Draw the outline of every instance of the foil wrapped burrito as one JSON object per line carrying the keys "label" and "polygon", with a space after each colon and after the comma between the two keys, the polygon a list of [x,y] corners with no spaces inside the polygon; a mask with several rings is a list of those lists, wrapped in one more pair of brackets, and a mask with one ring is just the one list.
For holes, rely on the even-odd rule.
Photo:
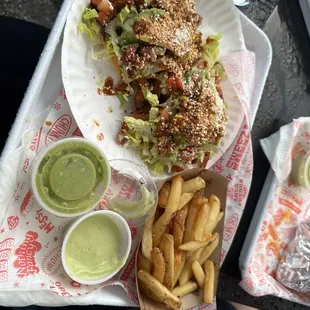
{"label": "foil wrapped burrito", "polygon": [[300,292],[306,293],[310,292],[310,220],[300,223],[296,230],[294,238],[289,242],[281,258],[277,268],[276,278],[281,284],[290,289]]}

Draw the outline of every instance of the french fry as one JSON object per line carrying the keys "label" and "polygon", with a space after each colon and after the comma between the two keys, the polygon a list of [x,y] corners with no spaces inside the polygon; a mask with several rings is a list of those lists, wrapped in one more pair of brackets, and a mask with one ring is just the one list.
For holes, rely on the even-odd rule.
{"label": "french fry", "polygon": [[193,252],[203,247],[207,246],[210,242],[209,240],[207,241],[192,241],[185,243],[183,243],[180,247],[179,245],[179,250],[181,250],[187,252]]}
{"label": "french fry", "polygon": [[203,288],[205,280],[205,274],[201,266],[197,260],[195,260],[192,264],[192,270],[196,280],[200,288]]}
{"label": "french fry", "polygon": [[215,276],[214,271],[214,264],[212,261],[208,260],[207,260],[204,265],[205,273],[204,290],[204,302],[208,303],[212,303],[213,302],[214,294],[214,280]]}
{"label": "french fry", "polygon": [[209,217],[210,207],[208,202],[205,202],[201,207],[197,213],[193,228],[193,237],[195,241],[202,241],[204,240],[205,228],[208,222]]}
{"label": "french fry", "polygon": [[137,266],[139,272],[139,270],[143,270],[145,271],[151,273],[151,271],[152,265],[150,261],[145,258],[141,252],[142,251],[139,251],[138,255],[138,259]]}
{"label": "french fry", "polygon": [[182,285],[189,281],[193,275],[192,269],[191,265],[192,266],[193,261],[198,260],[201,255],[203,248],[201,248],[194,252],[193,256],[189,257],[186,261],[184,266],[179,277],[179,284]]}
{"label": "french fry", "polygon": [[153,270],[152,275],[161,283],[163,283],[165,274],[165,268],[166,270],[165,263],[165,262],[163,254],[160,250],[159,248],[153,248],[151,252],[153,264]]}
{"label": "french fry", "polygon": [[173,231],[174,244],[175,248],[177,248],[182,244],[185,228],[185,224],[186,218],[188,214],[188,210],[189,206],[187,205],[176,213],[175,217],[173,219],[173,227],[172,231]]}
{"label": "french fry", "polygon": [[162,214],[154,224],[153,227],[153,245],[154,247],[158,247],[160,243],[162,238],[164,235],[166,231],[166,224],[167,226],[164,216],[164,214]]}
{"label": "french fry", "polygon": [[172,291],[173,294],[178,297],[181,297],[194,291],[198,289],[198,285],[197,283],[192,281],[188,281],[188,282],[184,284],[174,288]]}
{"label": "french fry", "polygon": [[145,223],[143,232],[142,237],[141,245],[142,253],[146,259],[147,258],[150,262],[151,260],[152,262],[151,251],[153,247],[153,233],[152,231],[154,218],[155,214]]}
{"label": "french fry", "polygon": [[217,247],[219,243],[219,237],[218,233],[215,233],[214,236],[214,241],[204,248],[202,252],[200,254],[197,260],[201,266],[210,256]]}
{"label": "french fry", "polygon": [[185,256],[184,252],[177,250],[175,250],[174,265],[174,272],[173,287],[174,287],[178,280],[182,270],[185,263]]}
{"label": "french fry", "polygon": [[165,224],[167,225],[169,223],[173,216],[176,211],[177,211],[181,196],[183,182],[183,178],[180,175],[173,177],[170,191],[166,206],[165,211],[163,215],[165,220]]}
{"label": "french fry", "polygon": [[140,280],[138,280],[138,284],[140,292],[144,295],[147,296],[153,300],[157,302],[160,302],[160,299]]}
{"label": "french fry", "polygon": [[184,206],[190,202],[194,195],[193,193],[182,193],[180,199],[179,205],[178,206],[178,210],[181,210]]}
{"label": "french fry", "polygon": [[193,256],[188,258],[186,261],[182,271],[180,275],[179,280],[180,285],[182,285],[189,281],[190,279],[193,275],[192,267],[191,266],[194,260],[197,260],[201,266],[206,260],[207,260],[219,244],[219,236],[216,232],[214,235],[214,241],[204,248],[201,248],[194,252]]}
{"label": "french fry", "polygon": [[186,242],[192,241],[192,231],[196,216],[200,208],[204,201],[203,193],[199,191],[195,193],[193,198],[190,204],[187,219],[186,218],[185,230],[184,234],[183,243],[188,243]]}
{"label": "french fry", "polygon": [[174,295],[163,285],[155,278],[151,275],[148,273],[142,270],[141,269],[138,273],[138,277],[140,280],[156,297],[157,300],[164,303],[169,306],[173,309],[179,309],[181,306],[181,301]]}
{"label": "french fry", "polygon": [[158,197],[158,206],[162,208],[165,208],[167,203],[171,187],[171,183],[170,182],[166,182],[162,187],[159,192]]}
{"label": "french fry", "polygon": [[219,198],[214,195],[211,195],[209,200],[210,208],[209,219],[205,228],[205,233],[212,233],[215,228],[215,227],[217,224],[217,218],[219,214],[220,210],[220,202]]}
{"label": "french fry", "polygon": [[163,245],[163,251],[165,262],[166,270],[163,284],[170,290],[172,290],[173,286],[174,272],[174,243],[173,236],[168,234],[165,234],[162,241]]}
{"label": "french fry", "polygon": [[202,189],[205,188],[206,185],[204,180],[200,177],[199,176],[197,177],[184,182],[183,184],[182,191],[184,193],[194,193],[194,192]]}

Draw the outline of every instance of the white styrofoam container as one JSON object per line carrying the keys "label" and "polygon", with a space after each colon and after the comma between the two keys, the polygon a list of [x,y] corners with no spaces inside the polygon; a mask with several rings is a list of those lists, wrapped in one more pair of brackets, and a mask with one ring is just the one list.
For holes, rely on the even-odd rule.
{"label": "white styrofoam container", "polygon": [[[61,69],[61,48],[64,25],[72,4],[74,0],[64,0],[63,4],[53,27],[29,85],[28,89],[22,102],[4,148],[2,152],[0,160],[5,162],[9,157],[11,152],[22,145],[22,137],[24,132],[30,129],[34,131],[38,129],[41,125],[49,112],[62,86]],[[63,298],[55,295],[49,291],[27,292],[10,292],[9,301],[6,297],[7,292],[0,292],[0,304],[3,306],[25,306],[33,304],[44,306],[55,306],[96,304],[120,306],[133,306],[122,287],[107,287],[85,296],[76,298]],[[271,64],[272,54],[271,46],[268,38],[259,28],[244,15],[240,13],[241,21],[247,48],[256,54],[257,67],[255,79],[255,84],[251,106],[252,123],[253,123],[269,70]],[[36,122],[32,121],[35,114],[36,116]]]}

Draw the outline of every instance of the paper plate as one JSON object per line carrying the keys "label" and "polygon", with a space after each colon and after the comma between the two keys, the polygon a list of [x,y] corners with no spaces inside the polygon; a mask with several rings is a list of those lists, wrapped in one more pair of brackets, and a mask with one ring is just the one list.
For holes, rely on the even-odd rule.
{"label": "paper plate", "polygon": [[[62,79],[70,106],[77,123],[85,138],[97,143],[102,147],[109,159],[121,158],[134,160],[143,164],[138,155],[132,149],[122,147],[115,142],[115,138],[120,129],[123,117],[134,108],[133,102],[126,103],[125,109],[120,108],[119,99],[115,96],[98,95],[98,88],[102,86],[104,79],[109,76],[113,77],[117,82],[118,76],[111,62],[102,62],[94,60],[90,54],[89,40],[78,32],[77,27],[80,22],[83,11],[89,4],[90,0],[75,0],[68,16],[65,28],[62,49]],[[246,50],[239,16],[231,0],[195,0],[196,11],[204,18],[200,29],[205,37],[221,31],[223,37],[220,44],[220,59],[237,51]],[[244,111],[230,82],[226,81],[221,84],[225,100],[228,104],[228,122],[226,126],[226,134],[223,138],[216,154],[209,160],[207,168],[211,167],[229,147],[238,133],[244,117]]]}

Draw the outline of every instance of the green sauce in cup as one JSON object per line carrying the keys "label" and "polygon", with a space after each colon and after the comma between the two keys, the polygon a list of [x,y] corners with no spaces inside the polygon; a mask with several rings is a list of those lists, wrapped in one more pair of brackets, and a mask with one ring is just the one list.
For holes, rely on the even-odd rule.
{"label": "green sauce in cup", "polygon": [[51,212],[57,215],[77,215],[82,214],[93,208],[103,197],[110,183],[110,168],[107,159],[100,149],[87,140],[79,138],[71,138],[58,141],[49,147],[37,161],[34,168],[32,179],[32,185],[37,200]]}
{"label": "green sauce in cup", "polygon": [[116,270],[120,269],[125,264],[125,257],[120,258],[118,257],[121,250],[121,233],[116,223],[110,218],[102,213],[88,218],[83,221],[73,230],[68,239],[65,249],[65,261],[70,274],[70,275],[83,280],[96,280],[104,277]]}

